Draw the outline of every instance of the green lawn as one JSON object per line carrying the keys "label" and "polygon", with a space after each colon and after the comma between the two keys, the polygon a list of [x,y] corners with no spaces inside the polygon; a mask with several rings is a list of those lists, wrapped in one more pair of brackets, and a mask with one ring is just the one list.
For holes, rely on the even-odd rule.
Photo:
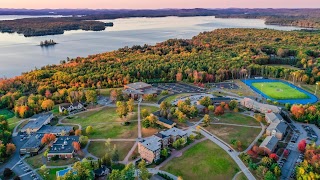
{"label": "green lawn", "polygon": [[180,94],[177,94],[167,97],[164,101],[171,103],[172,101],[178,98],[185,96],[190,95],[190,93],[184,93]]}
{"label": "green lawn", "polygon": [[[242,125],[260,126],[260,123],[253,118],[248,116],[243,115],[239,113],[228,112],[220,116],[215,116],[214,114],[210,114],[210,115],[212,122],[221,123],[237,124]],[[220,119],[219,121],[215,120],[214,121],[214,117]]]}
{"label": "green lawn", "polygon": [[26,158],[25,161],[32,167],[36,169],[36,168],[40,168],[43,164],[42,158],[44,158],[43,155],[43,153],[39,154],[38,155]]}
{"label": "green lawn", "polygon": [[285,99],[300,99],[309,98],[309,96],[302,92],[284,83],[280,82],[263,82],[259,83],[252,83],[253,86],[268,96],[274,99],[280,99],[278,100]]}
{"label": "green lawn", "polygon": [[231,146],[231,140],[238,140],[241,142],[242,146],[242,150],[244,150],[251,144],[261,131],[261,129],[259,128],[242,127],[236,126],[222,125],[214,124],[216,125],[211,125],[205,128],[209,131],[220,138],[227,143],[229,143]]}
{"label": "green lawn", "polygon": [[229,155],[222,149],[218,146],[212,142],[208,140],[205,141],[200,143],[196,145],[184,152],[182,156],[175,158],[169,162],[163,167],[160,169],[178,176],[182,176],[183,179],[196,179],[200,180],[225,179],[232,179],[235,174],[240,170],[237,165]]}
{"label": "green lawn", "polygon": [[63,168],[56,168],[48,169],[45,171],[37,170],[39,171],[37,171],[44,180],[51,180],[56,179],[56,172],[67,168],[65,167]]}
{"label": "green lawn", "polygon": [[[135,112],[127,116],[127,118],[119,118],[116,112],[116,108],[111,107],[107,107],[97,111],[89,111],[77,115],[72,119],[65,119],[64,122],[81,124],[83,130],[89,125],[93,127],[93,133],[89,135],[89,138],[94,139],[105,138],[103,139],[112,138],[137,138],[138,129],[137,128],[137,122],[131,122],[131,124],[127,126],[120,124],[127,120],[137,120],[137,113],[136,115],[137,108],[135,108]],[[141,106],[141,110],[142,109],[146,108],[150,113],[154,111],[159,108],[146,106]]]}
{"label": "green lawn", "polygon": [[[88,149],[88,153],[89,152],[95,156],[101,158],[105,155],[106,151],[105,142],[90,142]],[[133,146],[135,142],[111,142],[111,146],[116,145],[117,149],[118,149],[119,155],[120,160],[123,160],[126,156]]]}
{"label": "green lawn", "polygon": [[9,119],[14,117],[14,113],[13,112],[6,109],[0,109],[0,115],[6,116],[4,117],[7,119]]}
{"label": "green lawn", "polygon": [[18,123],[21,119],[16,117],[15,115],[14,117],[7,119],[9,126],[9,127],[12,131],[14,128]]}

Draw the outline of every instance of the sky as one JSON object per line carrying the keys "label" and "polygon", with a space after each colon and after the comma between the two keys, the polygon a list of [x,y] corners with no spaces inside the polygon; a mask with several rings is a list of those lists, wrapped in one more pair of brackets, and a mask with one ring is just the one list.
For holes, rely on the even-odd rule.
{"label": "sky", "polygon": [[66,8],[70,8],[74,9],[78,8],[101,9],[149,9],[172,8],[228,8],[232,7],[243,8],[320,8],[320,0],[0,0],[0,8],[17,8],[38,9],[49,8],[53,9]]}

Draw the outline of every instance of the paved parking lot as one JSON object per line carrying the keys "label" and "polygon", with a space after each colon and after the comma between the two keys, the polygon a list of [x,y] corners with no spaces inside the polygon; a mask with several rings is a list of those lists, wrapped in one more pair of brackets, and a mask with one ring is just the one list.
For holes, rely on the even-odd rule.
{"label": "paved parking lot", "polygon": [[224,89],[239,89],[239,86],[234,83],[230,82],[222,82],[220,83],[210,83],[208,84],[210,87]]}
{"label": "paved parking lot", "polygon": [[20,161],[14,166],[13,171],[19,174],[20,178],[23,180],[33,180],[40,179],[36,173],[34,173],[29,165],[22,161]]}
{"label": "paved parking lot", "polygon": [[206,90],[206,89],[199,87],[193,86],[193,85],[178,83],[155,83],[151,85],[155,87],[156,87],[162,90],[166,90],[170,91],[174,93],[196,93],[205,92]]}
{"label": "paved parking lot", "polygon": [[282,174],[281,179],[286,179],[284,180],[290,179],[290,176],[293,171],[295,166],[295,162],[296,162],[298,158],[300,153],[297,151],[291,151],[281,170]]}

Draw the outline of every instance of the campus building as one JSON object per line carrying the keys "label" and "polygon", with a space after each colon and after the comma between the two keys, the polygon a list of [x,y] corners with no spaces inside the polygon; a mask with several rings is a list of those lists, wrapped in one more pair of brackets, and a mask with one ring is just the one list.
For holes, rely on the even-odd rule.
{"label": "campus building", "polygon": [[53,134],[57,136],[62,136],[69,135],[72,130],[73,132],[73,126],[55,126],[45,125],[41,127],[37,132],[37,134]]}
{"label": "campus building", "polygon": [[265,118],[266,122],[270,124],[270,123],[274,122],[277,122],[284,121],[283,117],[278,113],[275,113],[271,112],[269,113],[265,113]]}
{"label": "campus building", "polygon": [[262,113],[269,113],[271,112],[276,113],[280,113],[281,111],[282,110],[278,107],[273,105],[265,104],[258,102],[249,98],[243,98],[240,102],[241,105],[245,107],[253,110],[258,111]]}
{"label": "campus building", "polygon": [[61,137],[57,137],[55,142],[51,146],[47,155],[48,160],[50,160],[52,157],[57,156],[62,159],[74,158],[74,153],[75,151],[73,146],[73,142],[79,142],[79,136],[59,136]]}
{"label": "campus building", "polygon": [[267,128],[266,131],[266,135],[270,136],[274,136],[278,139],[281,140],[286,135],[288,126],[284,121],[274,121],[276,122],[272,122]]}
{"label": "campus building", "polygon": [[160,116],[160,111],[155,111],[157,112],[151,113],[155,116],[157,116],[158,120],[155,122],[158,124],[169,129],[175,127],[176,125],[176,123],[171,120],[168,119]]}
{"label": "campus building", "polygon": [[59,112],[62,113],[66,111],[69,113],[73,111],[80,111],[85,110],[85,108],[83,104],[79,102],[75,102],[77,103],[71,103],[70,105],[70,103],[62,105],[59,106]]}
{"label": "campus building", "polygon": [[274,152],[277,147],[278,141],[278,139],[274,136],[267,136],[264,140],[260,145],[259,147],[261,151],[262,149],[266,154],[270,154]]}
{"label": "campus building", "polygon": [[134,99],[138,99],[140,96],[147,95],[157,95],[158,93],[158,89],[149,84],[142,82],[135,82],[130,84],[124,85],[124,88],[123,93],[128,95],[130,97]]}
{"label": "campus building", "polygon": [[37,155],[40,149],[41,149],[42,143],[41,145],[41,140],[43,136],[40,134],[36,134],[38,135],[33,135],[29,137],[28,141],[20,148],[20,155],[30,154],[31,156],[33,155]]}
{"label": "campus building", "polygon": [[36,132],[45,125],[50,123],[51,119],[53,118],[53,114],[51,113],[43,113],[45,114],[41,114],[35,115],[29,119],[29,122],[19,131],[21,132],[31,134],[29,133],[34,133]]}
{"label": "campus building", "polygon": [[142,159],[144,159],[149,162],[153,162],[159,160],[160,158],[160,154],[162,149],[167,147],[173,143],[175,141],[181,138],[183,138],[187,139],[187,132],[184,131],[174,127],[165,131],[162,131],[150,137],[144,138],[138,143],[138,150],[140,155]]}

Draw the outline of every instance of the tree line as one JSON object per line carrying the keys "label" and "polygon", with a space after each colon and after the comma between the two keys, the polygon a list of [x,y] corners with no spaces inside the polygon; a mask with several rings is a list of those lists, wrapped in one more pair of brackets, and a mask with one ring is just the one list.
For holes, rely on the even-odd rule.
{"label": "tree line", "polygon": [[[27,96],[23,99],[34,99],[34,96],[41,96],[30,102],[36,103],[36,112],[41,111],[42,99],[50,99],[55,103],[70,102],[87,98],[83,93],[88,89],[93,89],[120,87],[131,82],[143,81],[148,82],[171,82],[180,81],[196,83],[219,82],[226,80],[257,76],[264,76],[274,78],[279,78],[294,82],[313,84],[320,80],[320,52],[317,47],[320,41],[320,33],[315,33],[292,31],[288,32],[284,31],[261,29],[221,29],[210,32],[204,32],[190,39],[171,39],[153,46],[147,45],[141,46],[125,47],[118,50],[89,56],[85,58],[78,57],[73,59],[68,58],[59,65],[48,65],[13,78],[0,80],[0,91],[1,101],[0,106],[13,109],[16,101],[22,96]],[[282,64],[294,66],[296,68],[289,68],[273,64]],[[51,94],[47,97],[46,93]],[[116,92],[113,94],[121,94]]]}

